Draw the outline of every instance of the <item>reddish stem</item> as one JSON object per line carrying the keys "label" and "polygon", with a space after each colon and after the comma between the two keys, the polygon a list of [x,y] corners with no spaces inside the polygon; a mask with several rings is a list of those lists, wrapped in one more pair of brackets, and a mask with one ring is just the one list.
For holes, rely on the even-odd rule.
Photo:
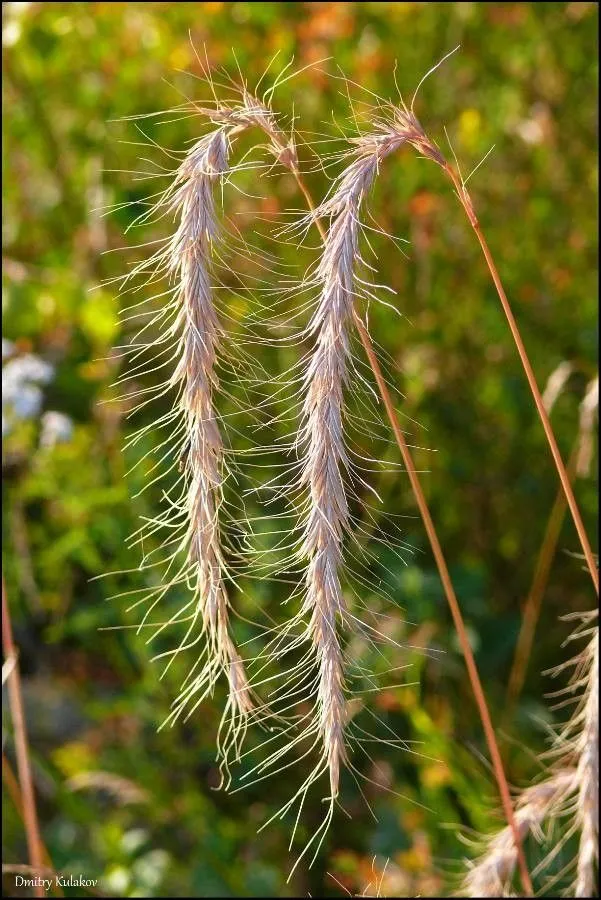
{"label": "reddish stem", "polygon": [[[17,768],[21,791],[23,820],[25,827],[29,858],[32,869],[38,871],[44,869],[42,844],[40,836],[30,762],[25,719],[23,708],[17,654],[13,639],[9,607],[7,602],[4,578],[2,578],[2,640],[4,659],[12,666],[7,678],[9,701],[13,725]],[[45,897],[43,885],[34,886],[35,897]]]}
{"label": "reddish stem", "polygon": [[[16,777],[4,752],[2,755],[2,776],[14,806],[21,819],[24,818],[22,797],[20,788]],[[45,869],[52,877],[56,874],[53,864],[46,846],[42,843],[41,848]],[[65,896],[61,887],[54,878],[53,889],[57,896]],[[31,866],[22,867],[29,871],[33,871]],[[7,868],[3,865],[3,872]]]}
{"label": "reddish stem", "polygon": [[460,202],[478,239],[516,346],[557,470],[563,492],[570,510],[591,578],[597,594],[599,594],[598,572],[594,557],[573,491],[568,473],[562,459],[552,427],[522,338],[491,253],[480,227],[470,195],[449,164],[445,164],[444,171],[453,183]]}

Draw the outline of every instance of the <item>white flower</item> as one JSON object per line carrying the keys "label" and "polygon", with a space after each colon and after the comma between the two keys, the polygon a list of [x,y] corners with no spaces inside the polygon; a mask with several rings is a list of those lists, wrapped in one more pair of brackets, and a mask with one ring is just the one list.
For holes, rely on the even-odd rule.
{"label": "white flower", "polygon": [[[9,433],[15,419],[31,419],[39,414],[42,404],[42,391],[39,385],[49,383],[54,373],[54,367],[32,353],[11,358],[2,369],[2,395],[3,435]],[[3,359],[12,354],[14,346],[4,338],[2,343]]]}
{"label": "white flower", "polygon": [[3,388],[4,393],[18,392],[22,385],[30,382],[46,384],[50,381],[54,373],[53,366],[33,354],[27,354],[10,360],[4,367],[2,372]]}
{"label": "white flower", "polygon": [[20,386],[19,390],[12,398],[12,411],[15,417],[21,419],[27,419],[34,418],[40,411],[42,400],[42,393],[39,386],[27,383]]}
{"label": "white flower", "polygon": [[13,353],[15,349],[13,342],[9,341],[8,339],[2,338],[2,361],[10,357]]}
{"label": "white flower", "polygon": [[73,431],[73,422],[71,418],[65,414],[58,411],[48,411],[42,416],[41,423],[42,428],[40,439],[40,445],[44,447],[51,447],[59,443],[67,442],[71,439]]}

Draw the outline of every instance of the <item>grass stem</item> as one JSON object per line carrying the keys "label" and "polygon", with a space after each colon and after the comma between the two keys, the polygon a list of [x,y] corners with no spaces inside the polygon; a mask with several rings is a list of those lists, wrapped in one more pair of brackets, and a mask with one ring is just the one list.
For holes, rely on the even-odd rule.
{"label": "grass stem", "polygon": [[[4,578],[2,578],[2,641],[5,664],[9,664],[10,670],[7,676],[8,695],[13,725],[15,749],[22,802],[22,810],[30,863],[33,870],[39,871],[44,868],[43,853],[37,815],[24,712],[22,702],[18,657],[13,638],[9,607],[7,602]],[[45,897],[43,885],[34,886],[34,896]]]}
{"label": "grass stem", "polygon": [[[4,752],[2,755],[2,777],[14,807],[22,821],[24,820],[24,812],[21,791],[18,781]],[[40,874],[47,872],[53,877],[56,873],[49,853],[45,845],[41,842],[41,848],[42,856],[45,868]],[[59,883],[54,878],[53,889],[54,893],[58,896],[65,896]],[[3,872],[7,873],[7,867],[3,865]],[[27,865],[26,870],[33,871],[31,867]],[[22,868],[17,865],[17,869]]]}
{"label": "grass stem", "polygon": [[589,572],[597,594],[599,594],[598,572],[594,557],[573,491],[569,476],[561,456],[553,430],[527,352],[489,247],[481,230],[470,195],[450,165],[446,164],[443,169],[453,184],[458,198],[478,239],[519,355],[555,464],[563,491],[570,510]]}

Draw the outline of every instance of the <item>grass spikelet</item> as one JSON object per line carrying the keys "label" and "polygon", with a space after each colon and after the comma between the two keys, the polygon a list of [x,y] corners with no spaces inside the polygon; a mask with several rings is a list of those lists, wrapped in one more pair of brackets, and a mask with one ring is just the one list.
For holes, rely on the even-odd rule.
{"label": "grass spikelet", "polygon": [[[133,340],[128,352],[137,364],[131,372],[141,374],[140,356],[149,350],[165,347],[157,356],[164,358],[171,347],[175,368],[165,384],[141,392],[146,396],[137,409],[150,402],[147,395],[161,397],[169,391],[177,393],[174,409],[157,424],[172,431],[159,446],[173,447],[180,474],[176,487],[165,494],[169,507],[167,513],[153,518],[133,536],[141,544],[163,528],[169,530],[166,580],[163,572],[160,586],[151,590],[151,604],[140,625],[155,630],[150,640],[160,637],[171,624],[186,623],[185,634],[175,649],[160,652],[156,658],[167,658],[166,672],[178,653],[205,643],[183,684],[167,722],[172,723],[183,714],[189,716],[210,693],[223,672],[228,680],[228,696],[219,731],[218,750],[229,785],[229,755],[238,759],[249,716],[260,717],[262,706],[250,685],[250,678],[229,631],[229,598],[224,581],[231,575],[225,561],[223,545],[231,543],[221,530],[220,517],[225,508],[223,485],[232,464],[224,444],[213,393],[219,388],[217,370],[223,361],[223,309],[218,313],[214,283],[216,263],[223,263],[220,247],[224,240],[215,215],[214,189],[230,176],[229,152],[235,135],[255,126],[268,138],[268,150],[276,161],[293,170],[298,166],[294,138],[285,135],[268,103],[259,101],[246,87],[234,84],[236,100],[218,101],[210,75],[206,78],[215,99],[211,106],[185,105],[180,111],[204,116],[213,128],[186,152],[170,183],[135,224],[167,217],[178,220],[177,229],[164,247],[138,266],[124,279],[124,286],[139,274],[149,274],[146,284],[166,275],[175,287],[149,300],[171,295],[169,303],[162,303],[157,313],[136,313],[132,318],[151,316]],[[167,622],[150,623],[149,614],[173,587],[183,583],[192,589],[195,600],[185,603]],[[247,394],[256,392],[257,372],[242,385]],[[141,569],[149,569],[158,563],[149,561],[153,551],[145,553]],[[253,368],[238,339],[237,354]],[[150,426],[142,427],[130,443],[138,443]],[[169,363],[153,361],[151,371],[156,371]],[[238,239],[238,251],[249,252],[246,242]],[[151,328],[160,326],[161,334],[153,339]],[[177,558],[183,554],[186,560],[178,568]]]}
{"label": "grass spikelet", "polygon": [[245,85],[235,87],[241,98],[239,103],[229,103],[217,102],[215,108],[200,107],[198,111],[215,123],[240,129],[253,127],[257,127],[264,133],[268,140],[268,149],[278,162],[288,168],[294,169],[299,165],[293,136],[286,137],[279,125],[272,109],[267,103],[256,98]]}
{"label": "grass spikelet", "polygon": [[211,297],[210,277],[207,263],[216,228],[212,193],[213,182],[227,170],[227,149],[225,133],[221,128],[198,143],[185,161],[176,179],[181,185],[172,202],[173,211],[180,211],[181,221],[170,247],[170,268],[180,279],[181,314],[175,325],[180,331],[180,360],[173,376],[173,383],[182,386],[179,404],[185,420],[186,444],[186,469],[189,479],[187,506],[189,524],[187,538],[190,559],[197,568],[197,590],[203,622],[210,640],[213,663],[227,673],[230,686],[230,702],[241,715],[248,712],[252,706],[242,663],[228,634],[228,601],[223,581],[223,567],[218,516],[222,483],[223,446],[211,395],[216,386],[215,361],[221,328]]}
{"label": "grass spikelet", "polygon": [[579,758],[578,767],[579,795],[578,818],[581,829],[575,893],[576,897],[591,897],[595,889],[595,868],[598,863],[598,826],[599,812],[598,803],[599,781],[599,689],[599,638],[597,629],[587,651],[590,667],[590,673],[587,681],[585,701],[582,713],[583,728],[578,741]]}
{"label": "grass spikelet", "polygon": [[344,390],[348,379],[349,329],[355,293],[354,274],[358,254],[359,216],[361,202],[375,175],[380,153],[389,151],[377,143],[362,145],[356,158],[342,174],[331,197],[314,212],[316,216],[331,219],[315,278],[320,288],[318,303],[308,327],[308,334],[315,340],[314,348],[304,375],[302,421],[297,443],[303,452],[303,465],[300,482],[307,492],[309,500],[306,513],[300,557],[306,561],[305,596],[300,615],[308,618],[307,635],[315,650],[319,667],[319,684],[317,700],[317,721],[329,777],[331,803],[338,796],[340,769],[346,758],[344,737],[345,719],[344,672],[342,652],[338,635],[338,624],[345,625],[346,613],[340,582],[343,537],[349,526],[349,513],[343,474],[348,465],[344,442]]}
{"label": "grass spikelet", "polygon": [[[174,486],[163,492],[167,510],[147,521],[132,538],[143,547],[162,531],[168,534],[159,547],[144,552],[141,570],[162,566],[160,585],[143,592],[147,596],[131,605],[130,610],[145,602],[149,606],[137,630],[151,629],[150,641],[161,637],[172,625],[185,624],[185,634],[174,648],[160,651],[155,658],[166,658],[165,673],[179,653],[196,650],[196,657],[164,724],[172,723],[185,712],[189,716],[208,695],[212,695],[219,677],[224,674],[229,688],[218,737],[218,755],[229,780],[229,755],[238,759],[249,716],[258,710],[243,661],[230,634],[230,603],[225,583],[229,577],[220,520],[225,507],[224,486],[230,470],[214,396],[219,387],[218,366],[221,362],[224,331],[215,300],[214,271],[221,236],[215,210],[214,190],[229,174],[229,146],[238,124],[219,124],[187,150],[169,184],[140,219],[141,223],[168,217],[177,221],[176,230],[160,250],[129,272],[124,285],[138,275],[146,276],[145,286],[161,278],[168,278],[170,288],[142,303],[161,299],[158,311],[137,313],[130,318],[145,321],[126,350],[134,362],[127,377],[140,376],[146,367],[144,354],[152,353],[151,373],[169,367],[173,368],[165,383],[136,393],[144,398],[133,411],[138,412],[155,398],[175,394],[172,411],[135,432],[128,446],[139,443],[150,429],[167,429],[167,437],[157,443],[163,456],[149,471],[172,459],[168,471],[180,470]],[[151,622],[150,615],[170,590],[183,586],[193,593],[167,621]],[[161,551],[167,559],[157,559]],[[153,574],[150,585],[158,582]]]}
{"label": "grass spikelet", "polygon": [[[555,668],[551,674],[556,675],[571,666],[575,670],[567,686],[554,695],[568,698],[560,704],[576,702],[576,707],[565,726],[557,733],[551,753],[554,762],[547,779],[522,791],[518,798],[515,818],[521,839],[530,833],[545,844],[545,856],[535,872],[540,873],[546,869],[573,835],[578,835],[578,850],[565,869],[574,872],[570,894],[576,897],[591,897],[595,895],[598,852],[599,733],[598,728],[598,639],[597,612],[568,616],[582,620],[567,640],[571,641],[588,635],[589,643],[577,656]],[[506,827],[489,839],[479,860],[471,864],[464,880],[461,896],[478,897],[510,896],[511,882],[518,858],[512,832]],[[543,833],[542,827],[545,822],[553,824],[562,819],[568,823],[554,845]]]}
{"label": "grass spikelet", "polygon": [[[599,642],[598,627],[594,622],[590,642],[574,660],[575,670],[568,692],[581,691],[577,707],[570,720],[559,746],[566,740],[568,753],[571,750],[576,760],[577,797],[574,818],[574,827],[580,833],[574,890],[574,897],[592,897],[596,889],[596,869],[598,864],[599,722]],[[587,616],[571,638],[579,637],[590,632],[591,616]]]}
{"label": "grass spikelet", "polygon": [[[518,861],[518,854],[512,830],[507,826],[492,837],[480,859],[471,864],[463,883],[462,890],[457,896],[477,898],[511,896],[510,886]],[[543,823],[551,816],[558,813],[565,804],[566,796],[573,790],[577,772],[572,768],[559,772],[547,779],[523,791],[520,795],[515,813],[515,821],[522,841],[530,834],[540,838]]]}
{"label": "grass spikelet", "polygon": [[308,630],[319,661],[320,674],[318,700],[319,728],[328,765],[332,799],[338,795],[340,762],[344,757],[344,705],[342,656],[337,636],[337,619],[344,619],[344,606],[339,575],[342,539],[348,524],[348,508],[342,474],[346,461],[343,432],[343,398],[348,352],[347,326],[352,304],[352,270],[357,233],[350,219],[344,216],[328,239],[318,274],[323,280],[322,298],[309,326],[310,332],[316,336],[316,346],[304,380],[305,396],[300,444],[306,448],[301,482],[309,492],[310,500],[301,553],[308,561],[305,599],[301,613],[310,616]]}
{"label": "grass spikelet", "polygon": [[414,139],[420,128],[407,115],[407,120],[399,121],[399,127],[359,138],[355,157],[340,177],[331,196],[314,212],[315,217],[329,218],[329,226],[314,281],[320,286],[319,300],[308,327],[308,333],[315,340],[315,347],[304,375],[302,425],[299,434],[299,445],[304,451],[301,484],[308,492],[309,500],[300,555],[306,562],[305,597],[300,616],[309,616],[308,633],[319,661],[318,724],[329,774],[331,798],[338,796],[340,768],[346,757],[344,737],[345,713],[343,660],[337,633],[337,623],[345,625],[346,613],[340,582],[343,537],[349,526],[349,515],[343,472],[349,466],[344,443],[344,391],[348,378],[349,330],[355,295],[355,267],[359,259],[360,206],[377,172],[380,159],[407,141]]}
{"label": "grass spikelet", "polygon": [[228,598],[224,582],[224,563],[221,546],[219,515],[223,478],[223,445],[213,401],[213,392],[217,386],[215,366],[222,330],[212,299],[209,262],[216,229],[213,194],[214,184],[228,169],[228,134],[223,126],[198,141],[178,170],[169,209],[180,216],[180,224],[168,247],[170,271],[179,279],[180,312],[173,325],[179,336],[179,360],[172,377],[172,384],[180,387],[179,405],[185,424],[185,476],[187,481],[186,504],[188,527],[185,539],[189,560],[194,566],[198,604],[184,640],[185,644],[196,626],[196,616],[200,616],[210,645],[206,666],[186,687],[178,703],[178,707],[200,691],[205,684],[211,687],[220,672],[225,672],[229,683],[228,705],[242,723],[253,707],[250,689],[242,661],[229,634],[228,619]]}
{"label": "grass spikelet", "polygon": [[[307,739],[320,746],[320,759],[295,796],[275,815],[284,814],[300,796],[299,816],[308,788],[325,773],[329,780],[328,809],[321,826],[305,846],[296,865],[314,844],[313,861],[326,834],[339,792],[341,770],[348,761],[346,732],[349,718],[344,643],[359,621],[347,607],[341,584],[345,537],[349,535],[351,520],[347,495],[346,475],[353,468],[345,446],[345,396],[355,367],[349,344],[355,298],[373,296],[370,284],[358,277],[357,268],[363,261],[360,254],[361,206],[378,171],[380,160],[406,142],[421,142],[421,128],[411,113],[402,111],[393,127],[382,126],[356,140],[354,149],[347,155],[352,159],[335,183],[329,197],[300,222],[300,229],[308,228],[316,219],[327,219],[322,252],[315,270],[307,278],[303,287],[317,290],[316,304],[302,338],[311,340],[314,346],[305,361],[300,392],[302,397],[301,420],[294,444],[301,461],[296,483],[305,499],[301,503],[302,535],[295,559],[304,571],[301,610],[285,626],[287,637],[300,625],[300,635],[294,639],[294,648],[309,642],[311,650],[295,668],[298,690],[290,687],[294,678],[287,678],[284,696],[308,692],[315,697],[315,713],[300,718],[306,725],[284,751],[275,751],[259,771],[273,767],[290,748]],[[315,663],[317,674],[307,689],[306,669]]]}
{"label": "grass spikelet", "polygon": [[598,825],[599,811],[598,804],[599,782],[599,736],[598,713],[599,704],[598,685],[599,670],[598,651],[598,632],[596,632],[589,650],[591,661],[590,675],[587,686],[587,695],[582,713],[583,725],[581,734],[578,740],[579,759],[578,766],[578,779],[579,785],[577,818],[581,829],[577,866],[577,877],[575,889],[575,897],[591,897],[595,890],[595,870],[598,863]]}

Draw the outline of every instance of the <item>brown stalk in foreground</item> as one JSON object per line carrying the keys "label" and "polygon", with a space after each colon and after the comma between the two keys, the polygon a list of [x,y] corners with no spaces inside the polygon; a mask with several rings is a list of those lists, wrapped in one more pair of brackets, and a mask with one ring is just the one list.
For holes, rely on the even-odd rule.
{"label": "brown stalk in foreground", "polygon": [[455,191],[479,242],[505,315],[528,382],[529,387],[551,451],[566,500],[569,507],[592,581],[598,596],[599,592],[598,573],[595,560],[572,488],[569,476],[561,456],[545,405],[531,364],[516,321],[502,284],[492,255],[480,227],[471,198],[464,184],[447,162],[442,168],[455,187]]}
{"label": "brown stalk in foreground", "polygon": [[[13,804],[22,821],[24,817],[22,797],[18,781],[7,758],[3,752],[2,757],[2,777]],[[51,857],[45,845],[41,842],[41,850],[45,869],[37,874],[43,874],[47,872],[54,878],[55,872]],[[3,864],[2,869],[3,873],[10,873],[19,874],[18,870],[34,872],[31,866],[5,865]],[[58,883],[54,879],[53,888],[54,893],[58,896],[64,896],[64,893]]]}
{"label": "brown stalk in foreground", "polygon": [[[17,651],[14,644],[10,616],[5,587],[4,578],[2,578],[2,643],[5,662],[11,666],[7,678],[9,701],[13,724],[15,748],[19,780],[21,788],[22,808],[31,868],[38,871],[44,868],[43,852],[36,810],[33,782],[31,771],[24,713],[22,703]],[[34,891],[35,897],[45,897],[44,886],[35,886]]]}
{"label": "brown stalk in foreground", "polygon": [[[383,401],[394,435],[402,456],[419,511],[425,526],[446,597],[450,608],[485,734],[504,811],[517,851],[519,868],[523,886],[529,897],[534,894],[522,846],[522,836],[516,822],[509,788],[494,729],[459,605],[433,521],[406,441],[400,426],[397,414],[373,347],[370,336],[357,311],[353,309],[353,318]],[[297,166],[293,164],[290,168],[300,189],[304,196],[311,211],[315,211],[315,205]],[[327,239],[326,233],[320,221],[316,217],[314,221],[323,240]]]}

